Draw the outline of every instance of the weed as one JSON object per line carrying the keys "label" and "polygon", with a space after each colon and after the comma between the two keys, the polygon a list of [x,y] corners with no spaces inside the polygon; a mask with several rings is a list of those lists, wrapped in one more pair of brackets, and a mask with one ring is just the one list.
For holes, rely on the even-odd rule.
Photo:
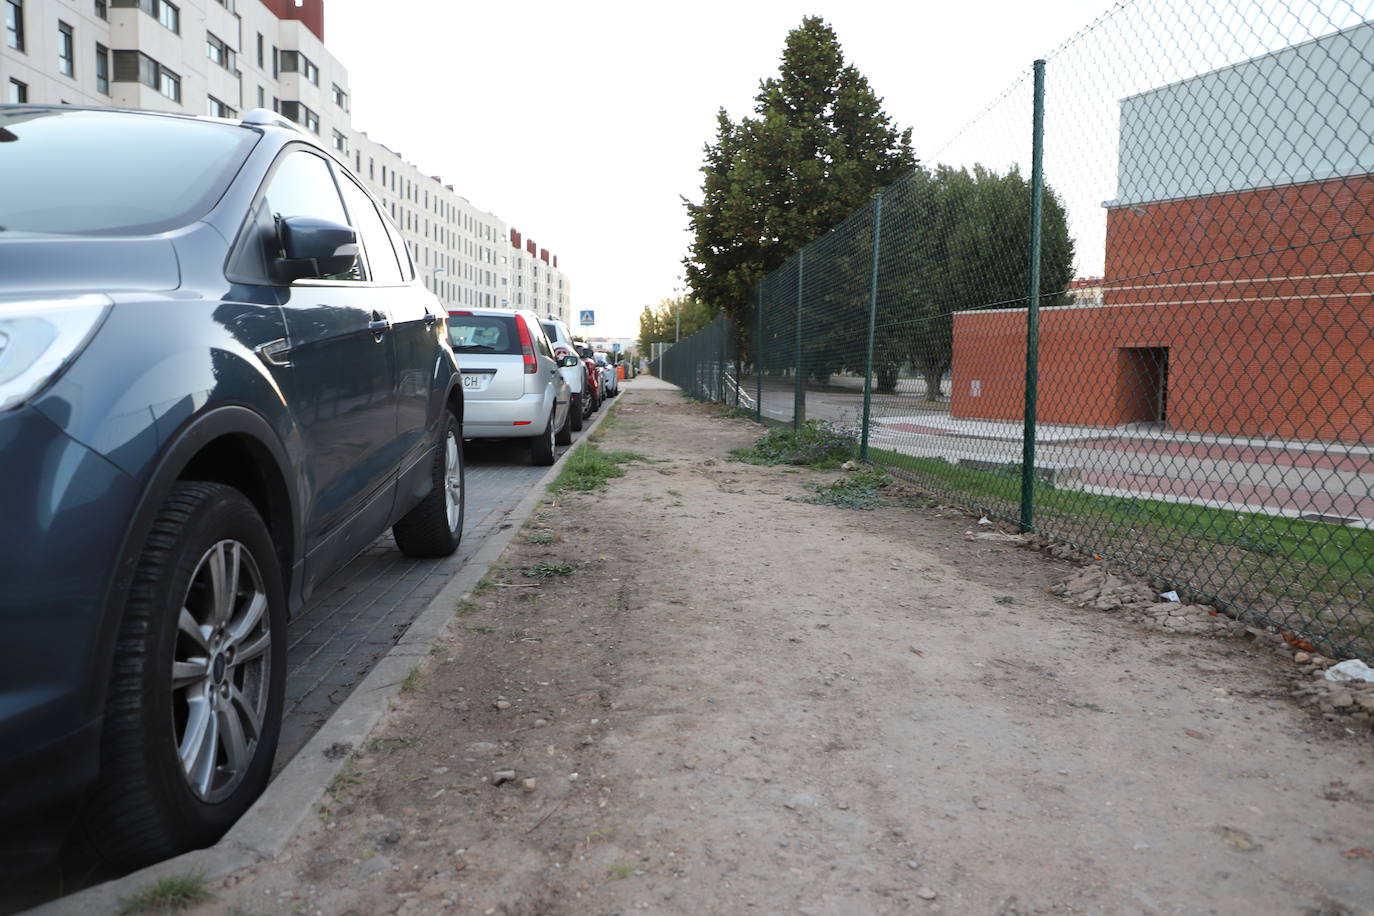
{"label": "weed", "polygon": [[522,576],[543,580],[555,576],[564,576],[569,575],[576,569],[575,565],[567,563],[554,563],[540,562],[522,570]]}
{"label": "weed", "polygon": [[383,738],[373,740],[370,745],[370,750],[375,753],[383,753],[390,754],[413,747],[418,744],[420,739],[415,737],[398,737],[394,738]]}
{"label": "weed", "polygon": [[455,612],[457,616],[469,616],[474,613],[479,609],[479,605],[474,601],[470,599],[462,599],[455,605]]}
{"label": "weed", "polygon": [[771,429],[752,446],[732,450],[730,454],[733,459],[756,465],[795,465],[822,469],[835,467],[856,454],[857,438],[851,431],[819,421],[807,421],[798,429],[776,427]]}
{"label": "weed", "polygon": [[681,495],[680,491],[673,489],[668,489],[666,492],[670,495],[676,497],[680,497]]}
{"label": "weed", "polygon": [[551,490],[558,492],[570,490],[586,492],[604,488],[608,479],[624,476],[625,471],[621,465],[635,461],[647,461],[645,457],[637,453],[628,451],[604,451],[598,446],[589,442],[579,446],[565,459],[563,469],[551,486]]}
{"label": "weed", "polygon": [[995,601],[999,604],[1008,605],[1017,603],[1014,597],[1015,596],[1007,595],[996,596]]}
{"label": "weed", "polygon": [[468,630],[475,633],[484,634],[488,634],[496,632],[497,628],[493,626],[481,625],[476,625],[467,627]]}
{"label": "weed", "polygon": [[754,410],[737,406],[714,415],[716,418],[731,419],[746,419],[753,420],[757,416]]}
{"label": "weed", "polygon": [[495,588],[497,584],[494,580],[483,576],[472,590],[472,595],[480,595]]}
{"label": "weed", "polygon": [[405,678],[401,683],[400,692],[404,694],[414,692],[420,686],[423,676],[420,665],[417,664],[410,670]]}
{"label": "weed", "polygon": [[143,887],[131,898],[123,903],[116,913],[122,916],[128,914],[151,913],[169,914],[179,912],[197,904],[213,901],[214,895],[208,890],[208,881],[202,873],[165,877]]}
{"label": "weed", "polygon": [[527,543],[534,545],[545,545],[560,540],[559,536],[549,531],[540,531],[526,536]]}
{"label": "weed", "polygon": [[634,873],[635,869],[634,865],[630,863],[620,862],[610,864],[607,868],[607,872],[615,879],[623,879],[629,877]]}
{"label": "weed", "polygon": [[808,503],[834,505],[844,509],[870,510],[890,503],[881,496],[881,490],[891,482],[886,473],[880,469],[864,467],[829,484],[812,484],[816,496],[804,500]]}

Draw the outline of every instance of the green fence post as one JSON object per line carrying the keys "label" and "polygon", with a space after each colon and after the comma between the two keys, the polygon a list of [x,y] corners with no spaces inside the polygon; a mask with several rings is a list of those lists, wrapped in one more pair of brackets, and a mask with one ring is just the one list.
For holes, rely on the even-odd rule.
{"label": "green fence post", "polygon": [[1038,379],[1038,326],[1042,205],[1043,191],[1043,136],[1045,59],[1034,61],[1031,193],[1027,330],[1026,372],[1021,491],[1020,528],[1023,532],[1034,529],[1034,490],[1035,482],[1037,385]]}
{"label": "green fence post", "polygon": [[756,324],[757,330],[754,351],[754,365],[756,376],[756,419],[759,424],[763,422],[762,406],[763,390],[763,278],[757,282],[756,311]]}
{"label": "green fence post", "polygon": [[720,341],[719,351],[718,389],[722,405],[729,409],[726,393],[726,383],[727,373],[726,369],[727,351],[727,337],[729,329],[724,323],[725,319],[719,317],[717,321],[720,326],[718,332]]}
{"label": "green fence post", "polygon": [[794,414],[793,423],[794,429],[799,429],[804,419],[804,396],[802,384],[802,315],[804,264],[805,248],[798,251],[798,270],[797,311],[795,335],[794,382]]}
{"label": "green fence post", "polygon": [[875,338],[877,292],[881,231],[882,193],[881,189],[874,198],[874,210],[873,249],[871,275],[867,341],[866,346],[866,366],[861,433],[860,461],[868,461],[869,433],[872,389],[873,383],[873,357]]}

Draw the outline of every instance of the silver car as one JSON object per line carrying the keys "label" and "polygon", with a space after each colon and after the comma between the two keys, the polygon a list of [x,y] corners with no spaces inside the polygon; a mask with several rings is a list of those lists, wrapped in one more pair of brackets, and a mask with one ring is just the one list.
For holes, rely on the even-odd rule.
{"label": "silver car", "polygon": [[471,309],[449,311],[449,335],[461,369],[465,403],[462,430],[463,438],[528,438],[533,465],[552,465],[556,457],[555,446],[571,444],[569,386],[560,370],[567,362],[557,359],[534,312],[493,309]]}

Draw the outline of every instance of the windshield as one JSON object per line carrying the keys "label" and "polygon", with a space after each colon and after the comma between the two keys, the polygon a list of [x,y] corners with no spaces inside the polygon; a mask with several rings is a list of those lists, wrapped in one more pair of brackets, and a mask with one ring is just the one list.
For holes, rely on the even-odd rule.
{"label": "windshield", "polygon": [[198,220],[217,202],[260,135],[255,131],[217,122],[103,111],[0,107],[0,231],[60,234],[129,235],[164,231]]}

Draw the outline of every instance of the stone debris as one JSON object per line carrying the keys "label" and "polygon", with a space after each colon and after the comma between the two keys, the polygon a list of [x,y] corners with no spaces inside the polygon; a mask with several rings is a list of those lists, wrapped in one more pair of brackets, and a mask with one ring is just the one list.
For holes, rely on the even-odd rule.
{"label": "stone debris", "polygon": [[1129,580],[1112,572],[1102,563],[1083,568],[1049,589],[1051,593],[1064,598],[1077,606],[1128,616],[1146,626],[1172,633],[1216,637],[1240,636],[1246,630],[1240,623],[1206,605],[1185,603],[1164,597],[1147,583]]}

